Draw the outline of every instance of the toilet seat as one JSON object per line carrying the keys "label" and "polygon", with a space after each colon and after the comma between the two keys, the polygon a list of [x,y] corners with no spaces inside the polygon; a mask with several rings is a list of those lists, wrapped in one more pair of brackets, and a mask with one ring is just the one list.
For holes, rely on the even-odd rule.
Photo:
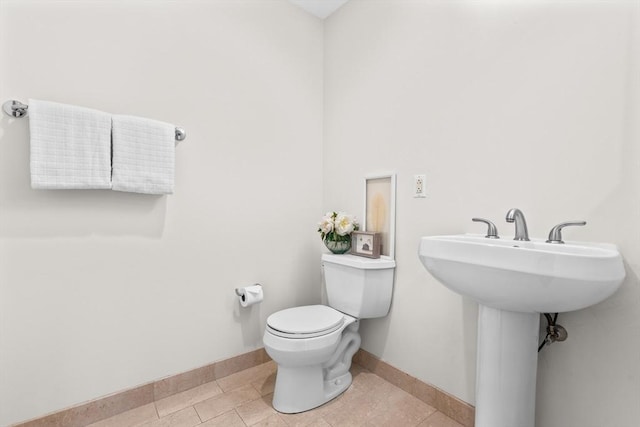
{"label": "toilet seat", "polygon": [[342,328],[345,321],[345,315],[342,313],[330,307],[321,305],[311,305],[291,308],[279,311],[271,315],[267,319],[267,328],[270,333],[281,337],[293,339],[302,339],[323,336]]}

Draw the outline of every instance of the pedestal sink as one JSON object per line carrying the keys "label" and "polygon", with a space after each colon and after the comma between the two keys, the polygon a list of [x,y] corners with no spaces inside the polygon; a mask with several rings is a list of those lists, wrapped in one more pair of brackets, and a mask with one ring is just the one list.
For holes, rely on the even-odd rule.
{"label": "pedestal sink", "polygon": [[476,234],[422,237],[418,254],[426,269],[447,288],[479,302],[476,392],[476,427],[535,427],[535,394],[540,313],[553,313],[577,310],[599,303],[613,294],[624,280],[625,274],[622,258],[615,245],[607,244],[572,242],[564,244],[549,244],[543,240],[517,241],[506,239],[490,239]]}

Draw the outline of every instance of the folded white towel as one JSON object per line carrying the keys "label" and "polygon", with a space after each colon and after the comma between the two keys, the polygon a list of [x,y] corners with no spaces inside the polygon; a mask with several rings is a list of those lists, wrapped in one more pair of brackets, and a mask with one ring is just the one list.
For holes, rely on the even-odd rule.
{"label": "folded white towel", "polygon": [[175,155],[175,126],[162,122],[138,117],[119,115],[112,115],[113,168],[112,179],[112,190],[152,194],[172,194],[174,185]]}
{"label": "folded white towel", "polygon": [[30,99],[29,103],[31,187],[35,189],[111,189],[111,149],[110,145],[111,135],[111,115],[100,111],[69,105]]}

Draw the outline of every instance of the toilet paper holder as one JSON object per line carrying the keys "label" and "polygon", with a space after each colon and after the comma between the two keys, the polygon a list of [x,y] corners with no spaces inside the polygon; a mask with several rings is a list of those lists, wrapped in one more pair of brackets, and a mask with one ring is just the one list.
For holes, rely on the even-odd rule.
{"label": "toilet paper holder", "polygon": [[255,283],[255,284],[245,287],[243,287],[235,288],[235,292],[237,296],[242,297],[244,294],[243,289],[245,289],[248,287],[254,286],[258,286],[262,287],[262,285],[258,283]]}
{"label": "toilet paper holder", "polygon": [[238,288],[237,287],[235,291],[239,301],[241,307],[245,308],[262,302],[264,297],[263,288],[261,284],[255,284],[250,286]]}

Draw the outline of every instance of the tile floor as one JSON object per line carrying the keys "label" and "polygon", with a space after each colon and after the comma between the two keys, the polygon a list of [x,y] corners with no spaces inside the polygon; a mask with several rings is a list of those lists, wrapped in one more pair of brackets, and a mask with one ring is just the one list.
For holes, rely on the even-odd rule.
{"label": "tile floor", "polygon": [[329,427],[365,426],[432,427],[462,427],[461,425],[420,400],[356,364],[352,365],[351,371],[354,379],[351,387],[339,397],[316,409],[298,414],[278,414],[271,406],[276,370],[276,364],[269,362],[171,396],[93,424],[88,427],[199,427],[290,426]]}

